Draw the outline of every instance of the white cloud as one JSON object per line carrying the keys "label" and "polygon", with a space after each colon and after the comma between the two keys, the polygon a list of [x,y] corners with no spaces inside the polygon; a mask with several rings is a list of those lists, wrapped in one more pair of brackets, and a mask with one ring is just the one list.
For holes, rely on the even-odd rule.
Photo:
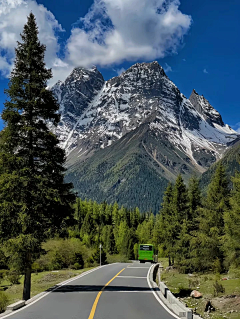
{"label": "white cloud", "polygon": [[71,71],[73,67],[82,66],[88,67],[94,65],[105,67],[119,64],[124,61],[154,60],[176,52],[191,24],[191,17],[182,13],[179,9],[180,0],[95,0],[86,16],[80,19],[82,27],[74,27],[65,47],[65,58],[61,60],[58,56],[59,45],[56,33],[63,31],[61,26],[51,12],[34,0],[0,0],[0,72],[4,75],[8,74],[12,67],[14,56],[14,48],[25,23],[30,12],[34,13],[38,24],[40,41],[47,45],[46,62],[48,67],[52,67],[54,77],[51,81],[50,85],[59,80],[64,80]]}
{"label": "white cloud", "polygon": [[119,63],[126,61],[135,61],[141,59],[152,60],[158,58],[162,58],[170,53],[176,53],[178,46],[187,32],[191,24],[191,17],[182,13],[179,9],[180,1],[174,0],[95,0],[87,15],[80,21],[83,22],[83,28],[74,28],[67,44],[67,59],[71,64],[76,65],[80,63],[84,66],[89,66],[93,64],[103,66]]}
{"label": "white cloud", "polygon": [[117,69],[113,69],[117,74],[118,76],[122,74],[122,73],[126,71],[126,69],[122,67],[123,68]]}
{"label": "white cloud", "polygon": [[166,67],[164,67],[164,70],[166,73],[171,72],[173,71],[171,66],[166,63],[165,62]]}
{"label": "white cloud", "polygon": [[206,68],[202,71],[206,74],[210,73],[206,70]]}
{"label": "white cloud", "polygon": [[11,71],[15,55],[15,49],[17,41],[21,41],[20,35],[27,20],[27,17],[31,11],[36,17],[37,24],[39,29],[39,37],[41,42],[45,44],[47,48],[45,58],[48,67],[52,67],[57,61],[57,53],[59,50],[59,46],[56,32],[63,31],[61,26],[57,21],[51,12],[46,9],[43,5],[39,5],[35,0],[0,0],[0,72],[5,76],[9,75],[10,71]]}

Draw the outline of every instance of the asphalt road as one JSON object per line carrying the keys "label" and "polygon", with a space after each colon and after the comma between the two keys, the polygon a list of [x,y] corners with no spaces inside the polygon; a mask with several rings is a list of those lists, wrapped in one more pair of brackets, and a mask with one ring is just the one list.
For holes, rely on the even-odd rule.
{"label": "asphalt road", "polygon": [[147,274],[151,265],[150,263],[141,264],[137,262],[130,263],[132,264],[123,263],[108,265],[100,268],[86,275],[58,288],[57,290],[53,291],[38,301],[23,308],[19,311],[15,312],[6,318],[13,319],[143,319],[150,318],[173,319],[174,317],[164,309],[154,296],[147,282]]}

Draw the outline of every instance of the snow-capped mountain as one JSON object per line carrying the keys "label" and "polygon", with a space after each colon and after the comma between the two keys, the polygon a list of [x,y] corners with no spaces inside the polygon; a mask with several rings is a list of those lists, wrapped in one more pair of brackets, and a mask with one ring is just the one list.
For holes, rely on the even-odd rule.
{"label": "snow-capped mountain", "polygon": [[159,136],[159,141],[165,139],[176,149],[185,154],[191,164],[198,171],[202,172],[214,162],[219,159],[227,148],[229,143],[234,141],[239,136],[236,132],[223,122],[221,116],[209,103],[204,97],[198,95],[194,89],[189,99],[186,98],[166,75],[162,67],[157,62],[136,64],[120,75],[105,82],[100,72],[95,67],[91,69],[76,68],[64,82],[58,82],[52,89],[60,104],[61,122],[55,131],[61,140],[61,144],[66,150],[68,157],[68,165],[85,160],[93,155],[97,150],[109,147],[126,134],[137,129],[142,123],[148,123],[149,129]]}

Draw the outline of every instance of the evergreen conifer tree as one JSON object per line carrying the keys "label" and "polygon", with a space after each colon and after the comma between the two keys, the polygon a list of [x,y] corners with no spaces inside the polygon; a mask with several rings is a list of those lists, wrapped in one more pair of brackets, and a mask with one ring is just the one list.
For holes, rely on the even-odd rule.
{"label": "evergreen conifer tree", "polygon": [[179,239],[176,246],[177,254],[177,261],[179,268],[182,272],[192,271],[191,264],[191,246],[192,232],[197,230],[199,225],[198,224],[198,211],[201,206],[201,194],[199,186],[199,180],[194,176],[190,178],[188,192],[188,206],[187,213],[181,224],[181,228],[180,232]]}
{"label": "evergreen conifer tree", "polygon": [[178,175],[175,184],[173,188],[172,199],[172,203],[171,208],[172,210],[170,218],[168,219],[170,238],[169,238],[171,245],[171,249],[170,249],[173,260],[172,261],[174,264],[174,257],[176,256],[179,244],[180,235],[182,230],[182,225],[184,224],[184,220],[188,220],[189,215],[188,204],[188,196],[187,189],[185,185],[181,175]]}
{"label": "evergreen conifer tree", "polygon": [[174,217],[172,208],[173,192],[173,188],[171,183],[169,183],[164,194],[162,206],[160,210],[159,226],[160,230],[160,242],[161,242],[160,246],[161,250],[165,251],[169,259],[169,266],[171,265],[172,261],[173,246],[174,244],[172,235],[173,223],[172,224],[173,220]]}
{"label": "evergreen conifer tree", "polygon": [[215,262],[223,264],[223,252],[221,243],[224,232],[224,212],[229,209],[229,197],[230,193],[227,179],[224,167],[220,162],[208,188],[207,195],[203,202],[203,207],[199,209],[199,217],[198,219],[199,227],[197,231],[193,232],[194,236],[191,241],[192,251],[192,262],[196,270],[206,270],[212,268]]}
{"label": "evergreen conifer tree", "polygon": [[227,266],[231,265],[236,267],[240,267],[240,172],[236,172],[235,176],[232,178],[233,184],[233,191],[232,196],[230,199],[230,208],[224,212],[224,231],[223,244],[226,261],[225,262]]}
{"label": "evergreen conifer tree", "polygon": [[38,30],[34,16],[31,12],[21,36],[22,42],[17,43],[15,63],[9,82],[9,87],[6,91],[8,98],[2,113],[2,118],[5,123],[5,127],[1,133],[0,142],[0,235],[7,243],[9,252],[13,258],[18,257],[20,270],[25,274],[23,293],[23,300],[30,299],[31,279],[31,265],[41,250],[41,244],[46,238],[60,230],[68,218],[72,216],[74,212],[71,206],[75,200],[75,195],[71,192],[72,184],[64,184],[64,173],[65,153],[59,146],[59,142],[57,138],[48,128],[47,124],[50,120],[56,126],[60,118],[57,113],[59,106],[51,91],[47,89],[47,82],[52,76],[51,70],[47,69],[44,62],[45,46],[38,41]]}

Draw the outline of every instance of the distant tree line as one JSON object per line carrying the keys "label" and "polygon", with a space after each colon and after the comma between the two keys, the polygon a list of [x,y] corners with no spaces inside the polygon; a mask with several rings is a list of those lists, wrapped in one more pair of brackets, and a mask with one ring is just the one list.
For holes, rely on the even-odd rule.
{"label": "distant tree line", "polygon": [[227,269],[231,266],[240,266],[240,172],[236,173],[232,179],[233,189],[230,191],[229,182],[226,176],[224,167],[220,162],[209,185],[206,197],[202,196],[199,186],[199,180],[195,177],[191,178],[187,188],[180,174],[175,183],[167,186],[159,214],[154,215],[150,212],[141,214],[138,208],[131,210],[121,207],[116,203],[112,205],[77,199],[75,217],[76,223],[69,231],[69,236],[78,238],[88,247],[98,247],[101,242],[105,251],[110,254],[120,254],[125,255],[130,259],[137,259],[137,247],[139,243],[152,243],[158,248],[160,256],[169,257],[169,265],[175,265],[183,272],[212,270],[219,272]]}

